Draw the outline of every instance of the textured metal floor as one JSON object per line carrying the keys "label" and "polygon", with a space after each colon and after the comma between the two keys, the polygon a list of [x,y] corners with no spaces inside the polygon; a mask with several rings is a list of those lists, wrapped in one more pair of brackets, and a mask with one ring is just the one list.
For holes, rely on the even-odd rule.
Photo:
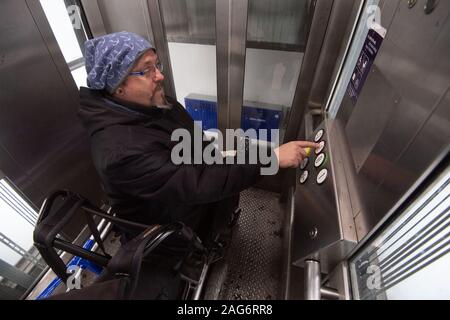
{"label": "textured metal floor", "polygon": [[234,231],[232,242],[224,260],[214,265],[206,285],[204,298],[208,300],[216,299],[231,300],[272,300],[281,298],[282,257],[282,246],[284,215],[278,200],[280,195],[273,193],[255,189],[250,189],[241,194],[240,206],[242,210],[241,216],[237,227]]}

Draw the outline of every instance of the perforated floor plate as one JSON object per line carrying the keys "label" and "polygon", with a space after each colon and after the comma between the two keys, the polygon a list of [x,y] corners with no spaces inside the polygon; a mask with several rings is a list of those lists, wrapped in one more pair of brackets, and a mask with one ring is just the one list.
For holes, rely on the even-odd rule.
{"label": "perforated floor plate", "polygon": [[242,210],[238,225],[234,232],[232,242],[224,260],[213,266],[205,290],[205,299],[241,300],[269,300],[281,298],[282,250],[282,234],[284,219],[283,211],[278,200],[280,195],[273,193],[255,189],[250,189],[241,194],[240,206]]}

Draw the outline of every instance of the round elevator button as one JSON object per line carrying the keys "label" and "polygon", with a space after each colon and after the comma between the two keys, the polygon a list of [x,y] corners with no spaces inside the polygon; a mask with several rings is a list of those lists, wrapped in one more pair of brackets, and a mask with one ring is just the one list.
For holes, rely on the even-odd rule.
{"label": "round elevator button", "polygon": [[326,181],[328,174],[328,170],[326,169],[324,169],[320,171],[317,177],[317,182],[320,186],[322,184]]}
{"label": "round elevator button", "polygon": [[315,141],[316,143],[320,141],[324,135],[324,130],[322,129],[318,131],[315,137]]}
{"label": "round elevator button", "polygon": [[303,172],[300,178],[300,183],[302,184],[306,183],[306,180],[307,182],[309,176],[309,172],[307,170]]}
{"label": "round elevator button", "polygon": [[319,147],[315,150],[315,152],[317,155],[321,153],[322,153],[323,149],[324,150],[326,143],[325,141],[322,141],[319,143]]}
{"label": "round elevator button", "polygon": [[315,161],[315,167],[318,168],[323,165],[324,162],[326,157],[324,153],[322,153],[318,155]]}
{"label": "round elevator button", "polygon": [[309,162],[309,158],[304,158],[300,166],[300,169],[303,170],[308,166]]}

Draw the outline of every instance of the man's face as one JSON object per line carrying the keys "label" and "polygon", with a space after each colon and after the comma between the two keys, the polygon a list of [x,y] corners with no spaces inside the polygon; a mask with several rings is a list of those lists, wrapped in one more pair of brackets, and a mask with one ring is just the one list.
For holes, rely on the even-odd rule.
{"label": "man's face", "polygon": [[146,71],[144,75],[140,76],[131,75],[127,77],[123,84],[115,92],[114,96],[125,101],[136,103],[145,106],[165,105],[166,103],[163,86],[164,75],[155,67],[159,59],[153,50],[149,50],[140,58],[131,72],[139,72]]}

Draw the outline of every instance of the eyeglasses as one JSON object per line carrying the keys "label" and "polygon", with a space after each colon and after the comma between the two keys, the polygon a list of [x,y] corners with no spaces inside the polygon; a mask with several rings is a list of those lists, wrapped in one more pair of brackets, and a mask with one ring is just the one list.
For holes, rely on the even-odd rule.
{"label": "eyeglasses", "polygon": [[134,76],[144,76],[148,73],[150,76],[154,76],[156,72],[156,69],[158,69],[162,74],[163,70],[163,65],[162,63],[158,61],[156,64],[142,71],[130,72],[129,75]]}

